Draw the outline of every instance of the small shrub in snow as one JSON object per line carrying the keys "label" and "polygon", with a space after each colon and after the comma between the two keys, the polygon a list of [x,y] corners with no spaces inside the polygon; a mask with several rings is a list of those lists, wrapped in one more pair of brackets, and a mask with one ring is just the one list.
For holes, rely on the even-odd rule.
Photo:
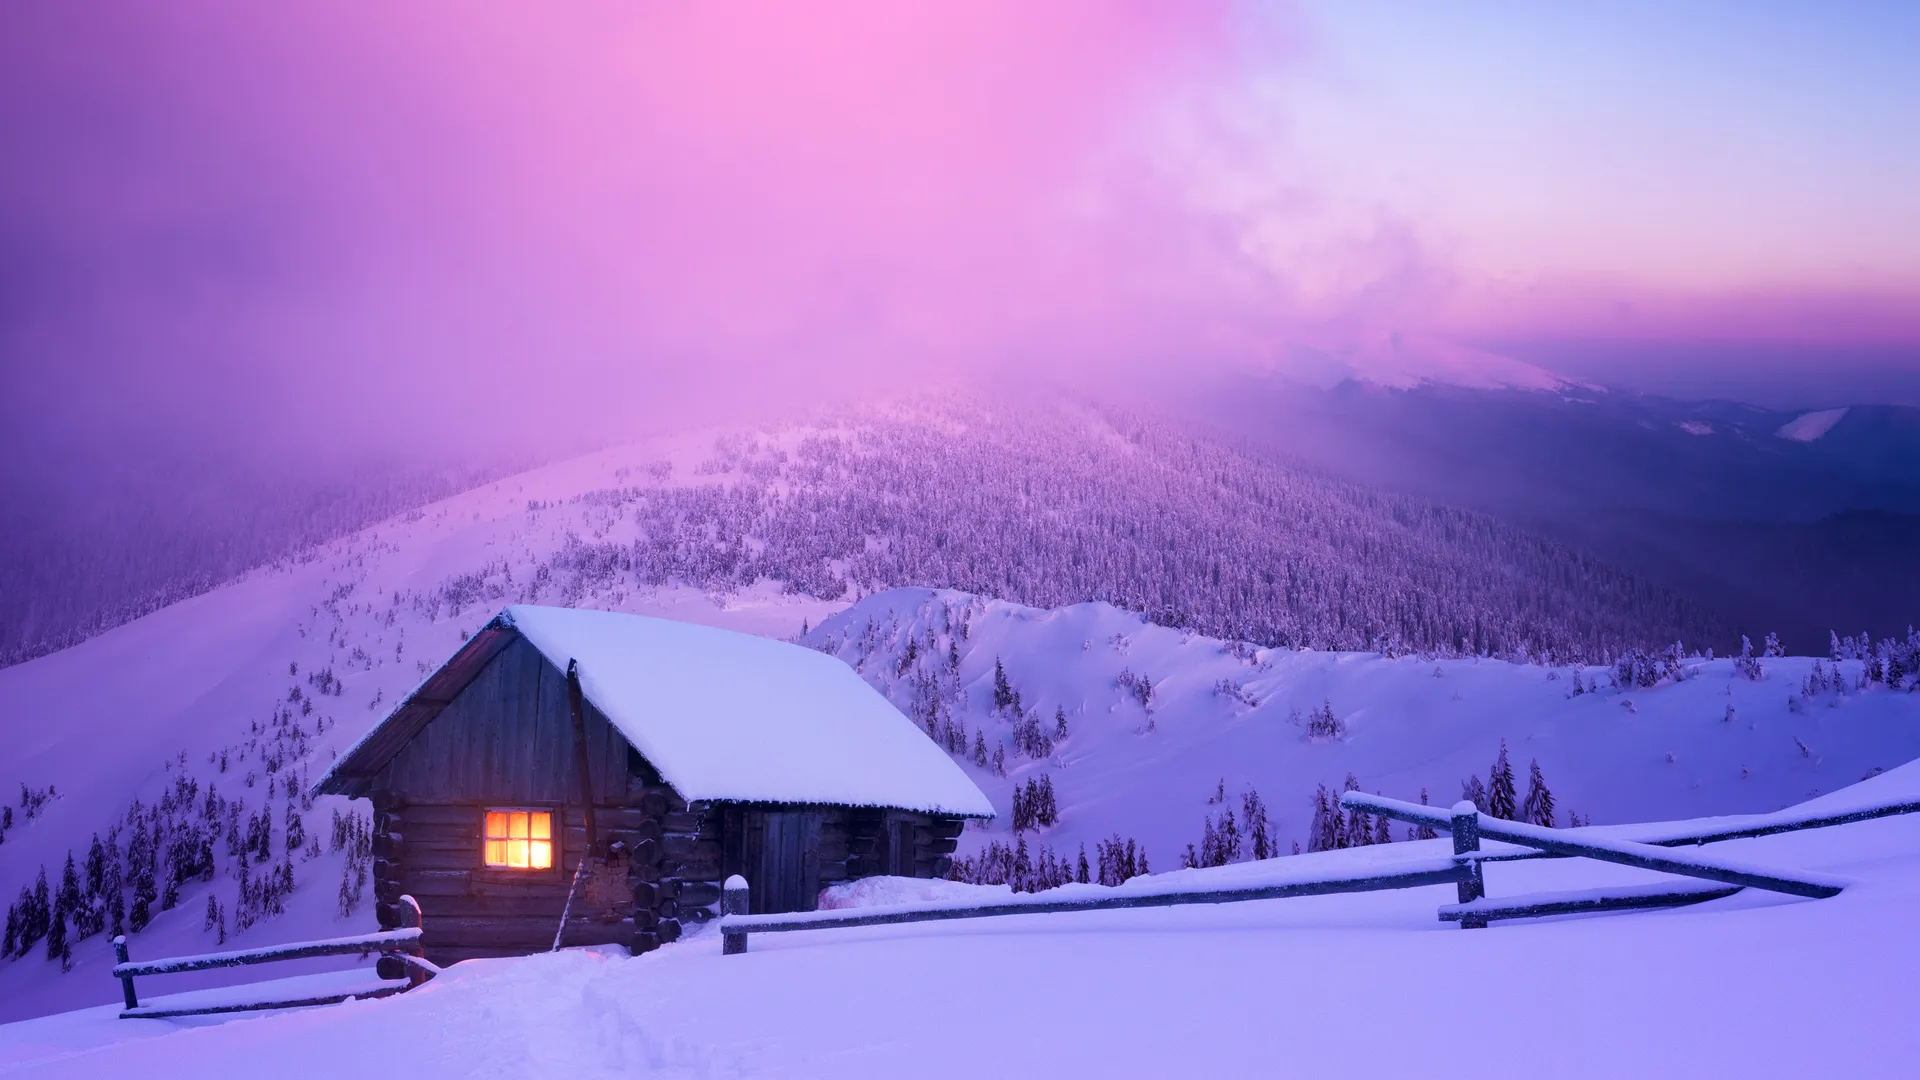
{"label": "small shrub in snow", "polygon": [[1311,714],[1307,722],[1306,731],[1309,741],[1320,742],[1334,741],[1343,738],[1347,731],[1347,724],[1332,711],[1330,700],[1324,700],[1322,706]]}

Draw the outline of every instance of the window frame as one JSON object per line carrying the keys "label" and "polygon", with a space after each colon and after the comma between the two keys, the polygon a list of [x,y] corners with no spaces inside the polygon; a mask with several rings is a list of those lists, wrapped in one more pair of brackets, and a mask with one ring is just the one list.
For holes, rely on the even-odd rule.
{"label": "window frame", "polygon": [[[480,808],[479,839],[477,854],[478,869],[485,874],[496,875],[513,880],[523,880],[538,875],[552,876],[557,874],[562,861],[562,835],[564,831],[564,814],[562,809],[554,806],[519,805],[487,805]],[[506,842],[512,840],[510,823],[507,837],[495,838],[490,834],[488,822],[491,815],[497,813],[524,813],[529,815],[528,844],[536,842],[532,837],[532,814],[546,814],[549,822],[549,865],[542,867],[517,867],[504,863],[491,863],[488,858],[488,846],[497,839]],[[529,848],[529,864],[533,860]]]}

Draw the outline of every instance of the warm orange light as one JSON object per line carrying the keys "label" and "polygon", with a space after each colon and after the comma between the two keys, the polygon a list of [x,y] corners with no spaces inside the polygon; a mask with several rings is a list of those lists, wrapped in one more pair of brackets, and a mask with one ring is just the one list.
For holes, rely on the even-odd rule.
{"label": "warm orange light", "polygon": [[552,834],[551,813],[546,811],[503,810],[486,812],[485,865],[518,869],[549,869],[552,865]]}

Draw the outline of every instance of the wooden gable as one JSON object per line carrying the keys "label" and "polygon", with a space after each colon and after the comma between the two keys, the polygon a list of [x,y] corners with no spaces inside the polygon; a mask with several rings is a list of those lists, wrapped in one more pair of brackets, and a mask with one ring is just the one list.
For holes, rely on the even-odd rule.
{"label": "wooden gable", "polygon": [[[578,804],[582,798],[578,781],[566,676],[517,633],[371,776],[370,790],[399,792],[410,803]],[[626,800],[630,765],[628,743],[589,700],[584,713],[591,786],[596,804],[620,803]]]}

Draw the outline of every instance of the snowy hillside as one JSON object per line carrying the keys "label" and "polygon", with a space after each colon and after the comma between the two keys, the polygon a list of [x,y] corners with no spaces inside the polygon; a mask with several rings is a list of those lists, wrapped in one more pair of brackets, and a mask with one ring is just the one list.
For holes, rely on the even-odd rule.
{"label": "snowy hillside", "polygon": [[[1041,915],[755,937],[747,955],[723,957],[713,934],[633,959],[591,950],[465,963],[404,997],[236,1020],[120,1021],[116,1005],[0,1027],[0,1070],[19,1077],[138,1075],[157,1079],[248,1074],[264,1063],[289,1080],[392,1073],[428,1080],[481,1076],[662,1077],[1427,1076],[1901,1076],[1920,1048],[1900,986],[1920,961],[1920,942],[1907,930],[1920,892],[1920,816],[1713,845],[1712,853],[1773,867],[1820,870],[1852,882],[1834,899],[1803,900],[1752,891],[1682,910],[1562,918],[1463,932],[1434,918],[1452,886],[1223,905]],[[1493,864],[1486,873],[1492,896],[1638,882],[1652,874],[1578,860]],[[1387,866],[1432,855],[1446,839],[1178,874],[1188,884],[1250,884],[1294,864]],[[1908,766],[1818,802],[1820,808],[1920,797],[1920,766]]]}
{"label": "snowy hillside", "polygon": [[[1173,869],[1229,811],[1245,836],[1249,793],[1258,793],[1278,852],[1311,847],[1312,795],[1322,783],[1337,793],[1350,776],[1366,791],[1451,805],[1471,776],[1486,781],[1504,740],[1523,795],[1530,763],[1537,760],[1565,825],[1570,812],[1599,823],[1773,810],[1831,791],[1920,756],[1920,694],[1867,682],[1865,661],[1761,657],[1748,678],[1735,659],[1684,658],[1672,666],[1637,655],[1615,666],[1551,667],[1493,659],[1261,649],[1146,623],[1138,616],[1098,602],[1046,611],[949,592],[899,590],[868,597],[811,631],[804,640],[847,661],[954,752],[1001,812],[994,824],[966,832],[960,855],[977,855],[988,843],[1013,843],[1014,795],[1045,777],[1059,822],[1027,833],[1036,861],[1042,844],[1069,858],[1116,833],[1144,844],[1154,870]],[[1018,704],[995,705],[996,663]]]}
{"label": "snowy hillside", "polygon": [[[1079,598],[1111,591],[1163,622],[1259,628],[1261,641],[1410,641],[1441,652],[1605,647],[1687,619],[1685,605],[1565,551],[1476,519],[1272,469],[1145,425],[1124,432],[1093,416],[1048,432],[973,414],[969,424],[880,417],[854,427],[795,428],[756,436],[706,434],[621,448],[491,484],[267,568],[47,657],[0,670],[0,717],[9,732],[0,790],[21,792],[0,838],[0,901],[41,912],[19,959],[0,962],[0,1021],[110,999],[107,936],[123,920],[137,957],[306,938],[372,927],[363,834],[345,800],[305,798],[305,784],[506,603],[533,602],[642,612],[809,640],[857,664],[918,721],[936,698],[935,737],[950,722],[987,741],[988,766],[970,765],[1006,813],[990,832],[968,832],[964,854],[1009,838],[1012,785],[1049,777],[1059,817],[1030,838],[1063,854],[1114,834],[1144,842],[1154,870],[1172,869],[1212,818],[1260,792],[1281,851],[1305,836],[1307,795],[1352,773],[1364,788],[1449,801],[1468,772],[1484,774],[1504,737],[1521,776],[1536,756],[1562,805],[1596,820],[1773,808],[1919,754],[1909,698],[1878,687],[1815,695],[1801,715],[1786,708],[1813,661],[1769,659],[1761,682],[1731,681],[1721,660],[1676,686],[1566,698],[1573,671],[1484,659],[1308,652],[1229,645],[1100,603],[1050,613],[952,593],[863,593],[908,580],[973,581],[1002,595]],[[38,931],[58,908],[71,950],[67,974]],[[996,656],[1024,710],[991,715]],[[1326,705],[1340,730],[1321,741],[1289,719]],[[179,990],[251,976],[212,971],[179,979]],[[973,612],[956,643],[946,608]],[[934,644],[903,665],[909,632]],[[937,672],[951,650],[960,672]]]}

